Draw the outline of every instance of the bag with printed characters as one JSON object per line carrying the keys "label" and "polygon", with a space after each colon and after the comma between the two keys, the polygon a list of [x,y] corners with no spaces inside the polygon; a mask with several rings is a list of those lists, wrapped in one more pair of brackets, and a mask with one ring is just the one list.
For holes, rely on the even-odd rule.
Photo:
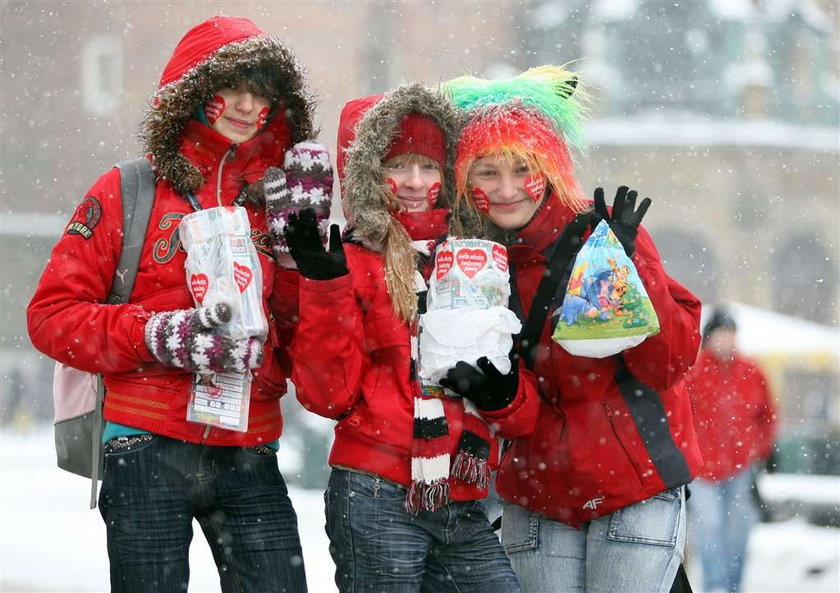
{"label": "bag with printed characters", "polygon": [[554,325],[553,340],[573,355],[595,358],[603,358],[633,347],[659,331],[659,320],[633,263],[606,222],[601,221],[577,254],[561,307],[553,312],[552,321]]}

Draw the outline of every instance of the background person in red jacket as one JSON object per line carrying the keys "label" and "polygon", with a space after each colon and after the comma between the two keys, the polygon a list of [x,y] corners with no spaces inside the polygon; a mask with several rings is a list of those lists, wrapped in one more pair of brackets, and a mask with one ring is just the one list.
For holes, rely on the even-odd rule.
{"label": "background person in red jacket", "polygon": [[736,348],[737,327],[734,318],[725,309],[717,309],[704,327],[702,349],[696,363],[686,376],[685,384],[693,405],[695,425],[704,463],[698,476],[691,485],[691,498],[689,504],[689,531],[692,549],[700,557],[705,591],[734,593],[740,590],[750,530],[760,514],[753,491],[755,472],[770,457],[775,437],[776,416],[772,399],[765,376],[753,362],[739,353]]}
{"label": "background person in red jacket", "polygon": [[344,106],[339,125],[338,167],[349,228],[342,244],[337,225],[332,227],[328,251],[320,243],[312,216],[306,211],[287,228],[287,240],[300,272],[300,319],[293,347],[293,378],[301,404],[315,413],[338,420],[329,460],[332,470],[326,494],[326,526],[339,590],[408,593],[447,591],[512,593],[520,590],[516,578],[480,502],[488,494],[489,472],[498,465],[497,433],[509,437],[531,430],[536,414],[536,391],[527,369],[484,382],[484,387],[462,390],[465,400],[419,384],[416,361],[417,318],[422,311],[436,243],[454,229],[468,223],[450,212],[453,185],[451,167],[458,127],[455,110],[447,99],[416,84],[398,88],[390,94],[355,99]]}
{"label": "background person in red jacket", "polygon": [[[154,201],[130,303],[118,305],[105,304],[121,250],[123,227],[119,169],[109,170],[93,185],[54,250],[28,309],[28,327],[33,344],[48,356],[79,369],[104,374],[105,462],[99,509],[106,524],[112,592],[176,593],[188,589],[192,521],[196,517],[212,550],[224,592],[299,592],[307,590],[296,518],[276,461],[277,440],[283,426],[278,398],[285,390],[285,375],[280,363],[289,339],[290,323],[271,322],[268,337],[231,340],[213,331],[230,317],[229,306],[195,309],[186,281],[184,252],[177,233],[180,219],[197,209],[241,204],[247,212],[263,279],[263,305],[269,319],[285,320],[297,297],[296,273],[278,269],[266,220],[262,181],[267,166],[282,166],[285,150],[313,135],[312,104],[294,55],[246,18],[214,17],[195,26],[182,38],[165,68],[142,129],[147,152],[156,172]],[[247,432],[238,432],[187,420],[187,412],[197,373],[230,372],[246,373],[253,371]]]}
{"label": "background person in red jacket", "polygon": [[[603,190],[595,191],[595,216],[605,219],[636,266],[660,321],[660,331],[636,346],[604,359],[573,356],[552,340],[551,315],[547,315],[532,358],[541,396],[538,421],[533,433],[516,438],[502,459],[496,486],[503,501],[502,541],[525,591],[539,593],[550,591],[646,592],[669,591],[682,559],[685,536],[684,487],[700,468],[701,460],[694,432],[689,401],[679,381],[695,359],[699,343],[700,304],[697,298],[667,275],[649,233],[640,224],[647,202],[635,208],[636,193],[620,187],[611,212],[604,205]],[[489,81],[466,76],[444,85],[468,119],[459,142],[455,169],[458,194],[481,208],[507,241],[523,313],[533,316],[532,303],[559,237],[582,239],[586,227],[575,216],[593,209],[574,178],[568,144],[580,144],[581,90],[576,78],[561,68],[544,65],[509,80]],[[551,309],[560,308],[567,283],[561,281]],[[523,347],[519,353],[527,358],[532,354]]]}

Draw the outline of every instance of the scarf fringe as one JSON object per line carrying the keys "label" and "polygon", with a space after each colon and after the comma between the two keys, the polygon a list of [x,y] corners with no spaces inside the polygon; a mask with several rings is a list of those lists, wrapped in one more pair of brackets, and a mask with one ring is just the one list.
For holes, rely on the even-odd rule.
{"label": "scarf fringe", "polygon": [[438,480],[433,483],[427,483],[414,480],[408,490],[405,500],[405,510],[412,514],[417,514],[420,510],[434,512],[438,510],[450,502],[450,486],[447,479]]}
{"label": "scarf fringe", "polygon": [[488,461],[463,450],[459,450],[453,463],[452,470],[452,476],[467,483],[474,484],[481,489],[489,488],[491,474]]}

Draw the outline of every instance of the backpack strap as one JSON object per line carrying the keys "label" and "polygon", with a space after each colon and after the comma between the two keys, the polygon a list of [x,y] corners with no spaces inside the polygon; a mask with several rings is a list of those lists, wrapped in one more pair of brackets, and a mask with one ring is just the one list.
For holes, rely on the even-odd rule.
{"label": "backpack strap", "polygon": [[[120,184],[123,219],[123,237],[120,257],[112,283],[111,290],[106,302],[110,304],[121,304],[129,301],[138,270],[142,249],[155,196],[155,179],[151,163],[144,156],[120,162],[115,165],[120,171]],[[93,423],[91,487],[90,509],[96,508],[98,479],[100,478],[103,449],[101,441],[104,424],[101,412],[105,394],[103,375],[97,374],[97,412]]]}
{"label": "backpack strap", "polygon": [[[589,211],[579,214],[571,221],[557,239],[545,252],[547,264],[529,311],[524,319],[520,318],[523,323],[523,329],[514,338],[514,347],[530,370],[534,370],[536,352],[545,322],[555,296],[569,266],[582,245],[569,240],[577,234],[575,230],[583,230],[590,220]],[[516,283],[514,267],[511,263],[511,294],[512,298],[511,309],[520,316],[524,315]]]}
{"label": "backpack strap", "polygon": [[128,303],[139,265],[143,245],[154,200],[155,181],[151,163],[144,156],[115,164],[120,171],[121,181],[121,192],[123,215],[123,240],[121,253],[107,303],[112,304]]}

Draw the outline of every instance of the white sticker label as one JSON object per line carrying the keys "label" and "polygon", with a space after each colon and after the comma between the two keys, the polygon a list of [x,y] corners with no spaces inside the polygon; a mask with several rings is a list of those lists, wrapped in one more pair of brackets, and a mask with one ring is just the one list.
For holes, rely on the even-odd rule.
{"label": "white sticker label", "polygon": [[194,375],[193,388],[187,414],[187,420],[234,431],[246,432],[248,428],[248,419],[251,379],[250,373],[217,373],[212,375]]}

